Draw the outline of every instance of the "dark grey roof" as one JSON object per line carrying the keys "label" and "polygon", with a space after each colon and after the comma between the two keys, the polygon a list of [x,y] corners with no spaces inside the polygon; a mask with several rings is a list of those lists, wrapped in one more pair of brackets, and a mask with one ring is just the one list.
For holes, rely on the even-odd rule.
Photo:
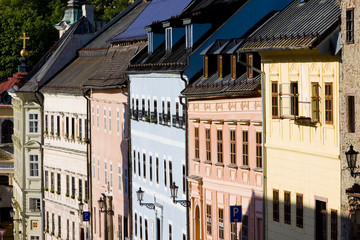
{"label": "dark grey roof", "polygon": [[257,50],[285,49],[296,48],[311,48],[315,46],[329,34],[339,26],[340,20],[340,9],[338,0],[309,0],[302,3],[298,0],[294,0],[292,3],[249,36],[241,47],[241,51],[248,50],[252,51]]}
{"label": "dark grey roof", "polygon": [[241,44],[243,41],[243,39],[236,39],[224,40],[221,39],[217,40],[208,47],[201,52],[200,55],[211,55],[216,54],[214,55],[223,54],[234,54],[237,49]]}
{"label": "dark grey roof", "polygon": [[248,78],[246,73],[242,74],[239,78],[235,79],[231,78],[230,74],[222,78],[219,78],[217,72],[208,78],[202,77],[200,78],[192,84],[188,85],[187,88],[182,91],[182,94],[189,97],[195,97],[218,96],[240,95],[243,96],[257,96],[261,94],[257,91],[261,89],[261,75],[258,75],[253,78]]}

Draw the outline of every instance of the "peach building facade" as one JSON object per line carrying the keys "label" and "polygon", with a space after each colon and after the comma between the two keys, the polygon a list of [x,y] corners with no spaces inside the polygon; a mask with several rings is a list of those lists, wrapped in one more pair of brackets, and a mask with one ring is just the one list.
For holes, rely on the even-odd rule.
{"label": "peach building facade", "polygon": [[[129,202],[128,198],[129,194],[128,185],[128,144],[125,140],[126,132],[126,110],[127,96],[119,89],[111,89],[107,90],[92,90],[90,94],[90,102],[91,120],[90,124],[91,130],[91,143],[92,193],[92,217],[93,239],[105,239],[105,234],[107,234],[109,239],[123,239],[129,236],[129,222],[128,218],[129,208]],[[100,212],[98,201],[101,198],[105,200],[107,207]],[[112,210],[113,214],[110,212],[102,212],[105,210]]]}
{"label": "peach building facade", "polygon": [[[189,120],[189,179],[191,202],[191,233],[192,239],[242,239],[262,239],[262,185],[261,146],[262,126],[261,97],[251,97],[249,98],[229,98],[214,100],[189,100],[188,116]],[[230,205],[242,205],[243,223],[230,224]],[[221,154],[222,162],[218,159]],[[222,147],[222,155],[220,152]]]}

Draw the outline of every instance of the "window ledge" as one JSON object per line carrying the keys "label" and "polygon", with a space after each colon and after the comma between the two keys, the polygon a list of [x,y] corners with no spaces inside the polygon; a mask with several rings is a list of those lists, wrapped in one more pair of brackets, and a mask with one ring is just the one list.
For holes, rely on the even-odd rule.
{"label": "window ledge", "polygon": [[240,165],[240,169],[246,170],[250,170],[250,167],[246,165],[242,165],[241,167]]}
{"label": "window ledge", "polygon": [[220,162],[213,164],[216,166],[224,167],[224,164],[222,163],[218,163]]}
{"label": "window ledge", "polygon": [[196,162],[200,162],[200,160],[196,158],[191,159]]}
{"label": "window ledge", "polygon": [[202,162],[206,164],[212,165],[212,162],[207,160]]}
{"label": "window ledge", "polygon": [[238,169],[238,166],[234,164],[230,164],[226,166],[229,168]]}
{"label": "window ledge", "polygon": [[253,171],[258,172],[263,172],[263,169],[261,168],[255,167],[257,168],[253,168]]}

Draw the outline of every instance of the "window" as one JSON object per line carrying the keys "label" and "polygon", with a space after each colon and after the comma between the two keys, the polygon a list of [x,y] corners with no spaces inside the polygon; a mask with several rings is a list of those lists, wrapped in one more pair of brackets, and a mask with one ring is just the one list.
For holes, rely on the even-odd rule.
{"label": "window", "polygon": [[186,42],[186,48],[191,48],[193,45],[193,25],[191,24],[185,26]]}
{"label": "window", "polygon": [[66,175],[66,193],[69,194],[70,194],[70,184],[69,175]]}
{"label": "window", "polygon": [[91,109],[92,113],[91,117],[92,119],[92,125],[94,128],[94,123],[95,117],[94,112],[94,108],[92,105],[92,111]]}
{"label": "window", "polygon": [[242,240],[248,240],[248,215],[243,215],[242,218],[241,230]]}
{"label": "window", "polygon": [[57,134],[55,135],[60,136],[60,116],[57,116]]}
{"label": "window", "polygon": [[[68,218],[67,220],[67,239],[69,239],[70,227],[70,222]],[[96,226],[96,224],[93,225]],[[96,229],[96,227],[94,228]],[[96,230],[95,231],[96,234]]]}
{"label": "window", "polygon": [[96,116],[97,120],[97,128],[99,128],[99,106],[97,106],[97,118]]}
{"label": "window", "polygon": [[284,192],[284,222],[288,224],[291,224],[291,205],[290,192]]}
{"label": "window", "polygon": [[143,229],[142,220],[142,216],[139,216],[140,232],[139,230],[140,235],[140,239],[142,240],[143,238]]}
{"label": "window", "polygon": [[303,226],[303,195],[301,194],[296,194],[296,226],[302,228]]}
{"label": "window", "polygon": [[38,155],[29,155],[29,164],[30,176],[33,177],[38,177],[39,175],[39,166]]}
{"label": "window", "polygon": [[147,105],[147,115],[150,121],[151,109],[150,111],[151,106],[150,101],[148,98]]}
{"label": "window", "polygon": [[40,236],[30,236],[30,240],[40,240]]}
{"label": "window", "polygon": [[107,122],[106,115],[107,115],[106,112],[106,108],[104,108],[104,128],[105,132],[107,127],[106,126],[106,120]]}
{"label": "window", "polygon": [[276,81],[272,82],[272,118],[274,119],[279,118],[279,107],[278,109],[279,103],[279,97],[278,86],[278,82],[274,82]]}
{"label": "window", "polygon": [[128,218],[124,216],[124,237],[127,238],[128,236]]}
{"label": "window", "polygon": [[290,93],[291,115],[297,116],[299,115],[298,110],[298,83],[296,82],[291,82],[290,85]]}
{"label": "window", "polygon": [[[101,237],[101,211],[99,208],[99,213],[98,217],[99,221],[99,227],[98,225],[99,229],[99,237]],[[74,223],[73,221],[73,225],[74,227]]]}
{"label": "window", "polygon": [[55,215],[56,214],[52,213],[52,232],[55,232]]}
{"label": "window", "polygon": [[87,199],[89,199],[88,185],[88,181],[86,179],[84,182],[85,197]]}
{"label": "window", "polygon": [[222,163],[223,161],[223,143],[222,130],[217,130],[217,159],[219,163]]}
{"label": "window", "polygon": [[336,240],[338,239],[337,235],[338,235],[337,227],[338,229],[337,218],[337,210],[335,210],[331,209],[331,240]]}
{"label": "window", "polygon": [[206,225],[207,233],[208,235],[212,235],[212,218],[211,205],[206,205]]}
{"label": "window", "polygon": [[48,116],[46,113],[45,117],[45,121],[44,126],[45,124],[45,130],[46,134],[47,134],[49,130],[48,125],[49,127]]}
{"label": "window", "polygon": [[136,174],[136,152],[134,149],[133,154],[133,166],[134,174]]}
{"label": "window", "polygon": [[218,239],[224,239],[224,220],[223,209],[219,208],[218,213]]}
{"label": "window", "polygon": [[29,199],[30,203],[30,210],[33,211],[40,211],[41,208],[40,203],[40,199],[38,198],[31,198]]}
{"label": "window", "polygon": [[277,190],[273,190],[273,221],[279,222],[279,191]]}
{"label": "window", "polygon": [[198,159],[199,159],[199,128],[197,127],[196,126],[194,130],[195,138],[195,158]]}
{"label": "window", "polygon": [[204,77],[206,77],[207,79],[208,75],[208,56],[204,56],[203,59],[203,73]]}
{"label": "window", "polygon": [[83,194],[83,192],[82,179],[79,179],[78,184],[79,184],[78,187],[78,194],[79,198],[82,198]]}
{"label": "window", "polygon": [[171,123],[170,122],[171,110],[171,104],[169,100],[167,103],[167,122]]}
{"label": "window", "polygon": [[350,133],[354,133],[355,131],[355,96],[348,96],[348,130]]}
{"label": "window", "polygon": [[231,240],[237,240],[237,223],[231,223]]}
{"label": "window", "polygon": [[146,179],[146,155],[147,154],[143,153],[143,178]]}
{"label": "window", "polygon": [[243,165],[248,166],[248,131],[244,131],[242,132],[243,140],[242,138],[243,144],[242,142],[243,146]]}
{"label": "window", "polygon": [[113,187],[113,167],[111,162],[110,165],[110,187]]}
{"label": "window", "polygon": [[61,216],[58,216],[58,236],[61,236]]}
{"label": "window", "polygon": [[[75,222],[72,222],[72,231],[73,239],[75,240]],[[101,238],[101,231],[99,233]]]}
{"label": "window", "polygon": [[104,161],[104,175],[105,185],[107,186],[108,181],[107,176],[107,163],[108,162]]}
{"label": "window", "polygon": [[94,155],[93,158],[93,170],[92,168],[93,173],[93,177],[95,180],[95,164],[96,166],[95,160],[96,162]]}
{"label": "window", "polygon": [[236,134],[235,130],[230,130],[230,156],[231,164],[236,164]]}
{"label": "window", "polygon": [[206,137],[206,160],[211,162],[211,140],[210,136],[211,138],[211,133],[210,129],[205,129]]}
{"label": "window", "polygon": [[235,80],[236,76],[236,70],[237,72],[236,67],[236,55],[231,55],[231,74],[232,78],[234,78]]}
{"label": "window", "polygon": [[167,184],[167,176],[166,165],[166,161],[164,158],[164,185],[166,188]]}
{"label": "window", "polygon": [[65,137],[69,137],[69,117],[66,117],[66,121],[65,125],[66,123],[66,128]]}
{"label": "window", "polygon": [[49,217],[49,212],[46,212],[46,230],[50,231],[49,230],[49,224],[50,226]]}
{"label": "window", "polygon": [[109,125],[109,131],[111,131],[111,108],[108,109]]}
{"label": "window", "polygon": [[169,182],[170,186],[171,186],[173,182],[173,178],[172,165],[172,161],[169,161]]}
{"label": "window", "polygon": [[44,176],[45,174],[44,179],[44,188],[47,190],[49,186],[48,185],[48,179],[49,175],[48,174],[48,170],[45,170]]}
{"label": "window", "polygon": [[[138,117],[139,111],[139,101],[140,100],[136,99],[136,116]],[[137,118],[137,119],[138,119],[138,118]]]}
{"label": "window", "polygon": [[97,173],[98,177],[98,181],[100,181],[100,160],[98,157],[97,166],[97,168],[98,172],[97,170],[98,175]]}
{"label": "window", "polygon": [[38,133],[38,114],[29,114],[29,133]]}
{"label": "window", "polygon": [[138,175],[140,178],[141,174],[141,165],[140,160],[141,162],[140,157],[140,152],[138,152]]}
{"label": "window", "polygon": [[160,119],[164,124],[165,122],[165,103],[166,102],[162,101],[162,119]]}
{"label": "window", "polygon": [[118,231],[117,229],[119,239],[122,239],[122,216],[120,215],[118,215]]}
{"label": "window", "polygon": [[247,72],[247,76],[248,78],[252,78],[253,76],[253,68],[252,70],[253,64],[253,54],[247,54],[247,65],[248,63]]}
{"label": "window", "polygon": [[155,123],[157,123],[157,100],[154,100],[154,115],[152,116],[152,120],[151,121]]}
{"label": "window", "polygon": [[169,240],[172,240],[172,226],[173,225],[169,224]]}
{"label": "window", "polygon": [[148,240],[148,222],[146,218],[145,221],[145,240]]}
{"label": "window", "polygon": [[148,35],[148,52],[151,53],[153,52],[153,32],[149,32]]}
{"label": "window", "polygon": [[312,86],[312,121],[315,122],[319,122],[320,113],[319,108],[320,97],[319,94],[319,84],[317,83],[313,83],[311,84]]}
{"label": "window", "polygon": [[71,138],[74,138],[75,136],[75,118],[72,118],[72,123],[71,128],[72,126],[71,131]]}
{"label": "window", "polygon": [[121,191],[122,179],[121,174],[122,170],[121,172],[121,167],[122,166],[118,165],[118,190]]}
{"label": "window", "polygon": [[145,106],[146,108],[145,103],[145,99],[142,99],[142,112],[141,110],[142,114],[142,117],[145,118],[146,111],[145,110]]}
{"label": "window", "polygon": [[72,185],[71,192],[72,196],[75,196],[75,177],[72,177]]}
{"label": "window", "polygon": [[165,42],[166,46],[166,50],[171,50],[172,46],[172,28],[170,27],[171,28],[166,28],[165,31],[166,40]]}
{"label": "window", "polygon": [[354,9],[352,8],[346,10],[346,42],[350,44],[353,43],[354,43]]}
{"label": "window", "polygon": [[218,77],[221,78],[223,77],[223,64],[222,57],[220,54],[218,57]]}
{"label": "window", "polygon": [[156,183],[159,184],[159,159],[160,158],[156,157]]}
{"label": "window", "polygon": [[57,192],[60,193],[61,193],[61,174],[59,173],[57,173]]}
{"label": "window", "polygon": [[262,133],[260,132],[256,132],[256,167],[258,168],[262,168]]}
{"label": "window", "polygon": [[116,112],[117,120],[116,118],[117,124],[117,134],[121,133],[120,132],[120,116],[119,109],[117,109],[117,114]]}
{"label": "window", "polygon": [[326,83],[325,86],[325,123],[328,124],[333,124],[333,98],[332,87],[332,83]]}
{"label": "window", "polygon": [[137,223],[138,225],[137,220],[137,215],[135,212],[134,218],[135,226],[135,230],[134,228],[135,232],[135,236],[137,236]]}
{"label": "window", "polygon": [[51,184],[50,182],[51,186],[51,190],[54,191],[55,190],[54,183],[55,185],[54,180],[54,174],[55,173],[51,172]]}
{"label": "window", "polygon": [[183,176],[183,192],[185,195],[186,187],[186,172],[185,165],[182,166]]}
{"label": "window", "polygon": [[51,115],[51,121],[50,130],[50,134],[54,134],[54,115]]}
{"label": "window", "polygon": [[149,156],[149,169],[150,173],[149,171],[150,182],[154,181],[153,180],[153,168],[152,163],[153,165],[152,160],[152,156]]}

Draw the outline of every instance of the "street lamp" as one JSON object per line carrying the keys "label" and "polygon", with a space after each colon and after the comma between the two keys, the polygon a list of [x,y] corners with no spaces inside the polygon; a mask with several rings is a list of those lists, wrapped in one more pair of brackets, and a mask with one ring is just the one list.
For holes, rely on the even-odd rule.
{"label": "street lamp", "polygon": [[141,202],[143,201],[144,192],[141,188],[140,186],[138,191],[136,191],[137,196],[137,200],[139,201],[140,206],[145,206],[149,209],[155,209],[155,207],[154,203],[145,203]]}
{"label": "street lamp", "polygon": [[109,215],[114,215],[114,211],[112,210],[108,210],[107,207],[106,203],[104,198],[106,197],[104,195],[102,198],[101,196],[99,200],[98,201],[98,205],[101,213],[102,212],[103,212]]}
{"label": "street lamp", "polygon": [[83,212],[83,210],[84,204],[85,203],[81,202],[78,204],[80,216]]}
{"label": "street lamp", "polygon": [[357,168],[356,163],[357,159],[357,155],[360,153],[358,152],[353,149],[353,145],[350,145],[350,147],[349,151],[345,152],[346,157],[348,166],[350,170],[351,176],[353,177],[360,174],[359,172],[354,172],[355,168]]}
{"label": "street lamp", "polygon": [[10,211],[10,216],[13,221],[17,222],[21,222],[21,219],[15,219],[15,212],[12,208]]}
{"label": "street lamp", "polygon": [[190,202],[186,200],[176,200],[178,191],[178,186],[174,183],[176,182],[173,182],[170,187],[171,197],[173,198],[173,202],[176,204],[179,203],[183,206],[186,207],[190,207]]}

